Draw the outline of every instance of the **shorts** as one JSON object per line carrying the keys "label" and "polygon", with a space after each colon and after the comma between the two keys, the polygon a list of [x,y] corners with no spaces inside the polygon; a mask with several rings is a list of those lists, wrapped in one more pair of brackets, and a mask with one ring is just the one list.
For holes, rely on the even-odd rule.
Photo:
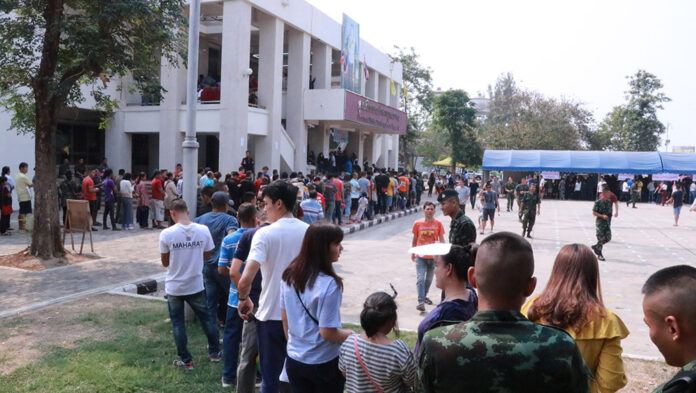
{"label": "shorts", "polygon": [[156,221],[163,221],[165,220],[164,215],[164,200],[153,199],[151,200],[152,210],[152,219]]}
{"label": "shorts", "polygon": [[676,216],[680,215],[680,213],[682,206],[677,206],[679,207],[674,207],[673,210],[675,216]]}
{"label": "shorts", "polygon": [[494,221],[495,213],[495,209],[483,209],[483,215],[482,219],[483,221],[487,221],[489,220]]}
{"label": "shorts", "polygon": [[95,214],[98,212],[99,208],[99,200],[95,200],[97,199],[93,200],[89,200],[89,207],[90,213]]}
{"label": "shorts", "polygon": [[30,199],[29,201],[20,201],[19,204],[19,214],[25,215],[27,214],[31,214],[32,212],[32,207]]}

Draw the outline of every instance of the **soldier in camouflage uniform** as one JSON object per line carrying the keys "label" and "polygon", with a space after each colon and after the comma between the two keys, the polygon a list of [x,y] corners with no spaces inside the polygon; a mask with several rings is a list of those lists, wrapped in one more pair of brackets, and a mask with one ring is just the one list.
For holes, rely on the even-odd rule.
{"label": "soldier in camouflage uniform", "polygon": [[423,390],[427,393],[451,392],[455,391],[485,393],[511,392],[522,393],[590,393],[589,383],[590,373],[573,339],[562,330],[533,323],[524,317],[519,311],[524,299],[534,291],[536,280],[532,277],[534,268],[533,253],[530,244],[520,236],[507,232],[502,232],[491,235],[482,241],[478,251],[475,266],[470,270],[471,284],[478,289],[480,298],[480,310],[468,321],[431,330],[424,336],[419,357],[419,376]]}
{"label": "soldier in camouflage uniform", "polygon": [[475,224],[465,214],[459,205],[459,196],[456,190],[448,189],[439,194],[438,199],[442,212],[451,218],[449,237],[449,242],[456,245],[465,246],[471,243],[475,243],[477,234]]}
{"label": "soldier in camouflage uniform", "polygon": [[517,185],[513,180],[512,177],[508,177],[508,182],[504,184],[504,189],[506,193],[507,203],[507,212],[509,212],[514,209],[513,208],[513,204],[515,197],[515,189]]}
{"label": "soldier in camouflage uniform", "polygon": [[541,202],[539,193],[536,192],[536,183],[531,183],[528,193],[521,195],[520,200],[520,209],[523,213],[522,226],[523,227],[522,236],[525,236],[525,232],[528,238],[531,238],[531,232],[535,223],[536,216],[540,214],[540,206]]}
{"label": "soldier in camouflage uniform", "polygon": [[606,188],[604,188],[602,194],[602,198],[596,201],[593,208],[593,214],[596,218],[596,231],[597,243],[591,247],[599,260],[604,261],[605,259],[602,252],[603,250],[603,245],[611,241],[611,227],[612,205],[610,197],[610,191]]}
{"label": "soldier in camouflage uniform", "polygon": [[517,201],[518,207],[518,217],[521,223],[522,219],[522,212],[519,208],[521,202],[520,201],[520,197],[525,194],[529,192],[529,188],[527,185],[527,179],[523,177],[520,184],[516,186],[515,191],[515,196]]}
{"label": "soldier in camouflage uniform", "polygon": [[643,303],[644,319],[649,329],[649,335],[652,341],[663,355],[668,365],[682,368],[672,379],[658,387],[652,393],[696,393],[696,332],[696,310],[693,305],[696,301],[696,268],[686,265],[677,265],[668,267],[658,271],[648,278],[642,289],[644,296]]}

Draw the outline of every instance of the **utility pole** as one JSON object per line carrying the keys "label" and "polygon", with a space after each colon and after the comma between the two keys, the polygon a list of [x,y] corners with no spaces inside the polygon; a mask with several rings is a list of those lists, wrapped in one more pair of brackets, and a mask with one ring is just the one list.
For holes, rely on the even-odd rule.
{"label": "utility pole", "polygon": [[186,97],[188,118],[187,119],[186,135],[182,144],[183,152],[183,160],[184,174],[183,191],[184,199],[188,207],[191,218],[195,217],[197,208],[197,162],[199,145],[196,138],[196,121],[197,87],[198,59],[200,14],[200,8],[201,0],[191,0],[189,7],[189,25],[188,54],[187,93]]}

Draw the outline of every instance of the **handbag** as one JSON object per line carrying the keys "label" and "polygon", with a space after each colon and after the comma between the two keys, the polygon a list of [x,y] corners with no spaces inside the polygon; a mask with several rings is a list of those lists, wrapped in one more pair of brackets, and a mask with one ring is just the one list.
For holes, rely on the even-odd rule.
{"label": "handbag", "polygon": [[319,325],[319,323],[317,319],[313,316],[311,314],[305,305],[301,298],[298,290],[296,289],[295,288],[295,292],[300,302],[308,316],[318,325]]}
{"label": "handbag", "polygon": [[362,368],[366,375],[377,391],[379,393],[383,393],[383,391],[380,387],[374,380],[369,373],[359,351],[358,344],[358,338],[357,334],[353,336],[354,338],[353,343],[354,341],[354,349],[358,360]]}

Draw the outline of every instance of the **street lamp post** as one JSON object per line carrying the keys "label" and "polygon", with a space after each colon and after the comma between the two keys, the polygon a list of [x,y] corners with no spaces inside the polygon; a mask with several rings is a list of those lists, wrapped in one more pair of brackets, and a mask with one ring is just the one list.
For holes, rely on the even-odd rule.
{"label": "street lamp post", "polygon": [[187,89],[187,93],[186,97],[188,118],[187,119],[186,135],[182,144],[183,154],[184,173],[183,192],[184,199],[189,209],[189,214],[191,218],[195,217],[197,206],[197,167],[198,149],[199,145],[196,138],[196,116],[197,94],[198,55],[199,41],[200,7],[201,0],[191,0],[189,6],[189,20]]}

